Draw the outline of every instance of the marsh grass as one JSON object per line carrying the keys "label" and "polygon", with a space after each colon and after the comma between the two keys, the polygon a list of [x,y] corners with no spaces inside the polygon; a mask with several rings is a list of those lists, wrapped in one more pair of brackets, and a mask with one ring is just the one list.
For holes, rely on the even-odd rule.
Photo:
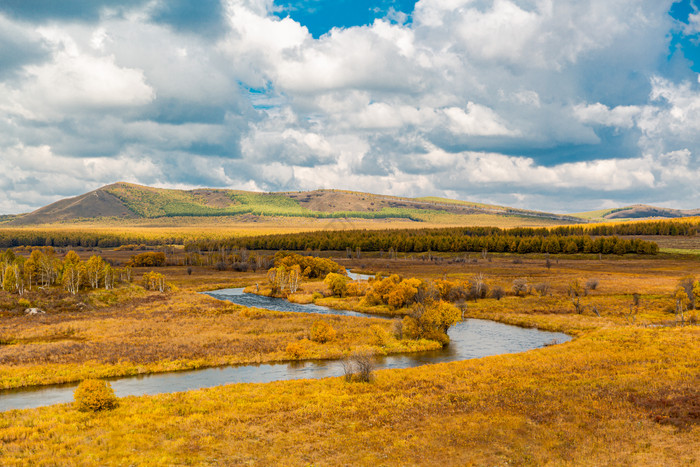
{"label": "marsh grass", "polygon": [[[546,269],[544,256],[525,256],[520,264],[507,255],[493,255],[492,261],[460,262],[375,258],[341,260],[345,267],[400,274],[406,277],[466,279],[481,273],[489,284],[509,290],[515,278],[526,278],[529,284],[548,283],[547,294],[507,295],[498,300],[488,298],[466,303],[465,316],[570,333],[575,340],[527,352],[402,370],[374,371],[372,384],[349,384],[342,378],[257,384],[239,384],[182,393],[122,398],[118,409],[96,415],[81,413],[68,404],[0,413],[0,463],[4,465],[80,464],[121,465],[239,464],[344,465],[690,465],[700,463],[700,455],[694,447],[700,437],[699,400],[700,327],[675,325],[671,295],[680,278],[689,275],[700,277],[700,263],[687,256],[599,258],[563,257]],[[384,353],[421,342],[399,340],[390,320],[324,317],[338,333],[334,340],[320,344],[307,339],[316,317],[243,308],[197,295],[195,291],[216,284],[227,286],[256,278],[252,275],[194,268],[191,276],[182,268],[169,270],[177,289],[169,294],[126,292],[116,305],[98,306],[98,300],[86,300],[87,310],[67,309],[31,319],[8,310],[0,318],[2,338],[35,338],[60,335],[59,330],[73,329],[70,336],[86,339],[79,342],[41,342],[0,346],[0,355],[14,361],[0,366],[0,377],[7,387],[83,378],[98,373],[131,374],[247,360],[290,359],[286,351],[290,343],[301,343],[299,358],[339,358],[365,346]],[[583,284],[595,277],[599,286],[580,297],[583,313],[576,313],[566,292],[573,279]],[[633,324],[624,317],[637,293],[639,311]],[[86,348],[81,345],[90,344],[94,353],[79,357]],[[353,298],[334,300],[334,306],[352,302]],[[56,355],[54,363],[41,360],[46,355]],[[17,298],[0,295],[0,301],[9,302]],[[117,358],[100,362],[115,351]],[[313,296],[313,285],[303,292]]]}

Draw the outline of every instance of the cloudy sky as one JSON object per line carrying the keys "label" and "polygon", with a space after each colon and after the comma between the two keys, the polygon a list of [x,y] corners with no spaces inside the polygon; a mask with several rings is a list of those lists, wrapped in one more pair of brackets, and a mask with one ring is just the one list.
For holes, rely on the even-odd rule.
{"label": "cloudy sky", "polygon": [[700,2],[663,0],[169,0],[1,0],[0,11],[0,213],[23,213],[64,197],[77,195],[119,180],[178,189],[202,186],[268,191],[336,188],[409,196],[433,195],[557,212],[572,212],[641,202],[679,208],[700,208]]}

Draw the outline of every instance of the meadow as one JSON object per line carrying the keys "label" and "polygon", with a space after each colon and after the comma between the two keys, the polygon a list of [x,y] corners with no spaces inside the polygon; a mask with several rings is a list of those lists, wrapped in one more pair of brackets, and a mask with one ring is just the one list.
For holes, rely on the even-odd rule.
{"label": "meadow", "polygon": [[[80,413],[70,404],[0,413],[0,459],[3,465],[98,464],[104,465],[245,464],[334,465],[563,465],[693,465],[700,457],[692,446],[700,436],[700,332],[696,310],[686,310],[684,327],[679,325],[674,293],[684,277],[700,278],[700,266],[695,255],[663,252],[655,255],[433,254],[365,254],[349,259],[338,251],[335,260],[352,271],[433,281],[484,282],[490,292],[483,297],[460,304],[466,318],[484,318],[527,327],[566,332],[576,338],[570,342],[522,353],[402,370],[379,370],[371,383],[347,382],[343,378],[225,386],[183,393],[124,398],[114,411]],[[168,280],[168,292],[148,291],[137,285],[148,268],[134,268],[134,281],[111,290],[84,291],[74,296],[66,292],[26,291],[25,301],[57,310],[42,316],[23,316],[17,304],[19,297],[0,291],[0,363],[3,388],[77,380],[87,377],[155,372],[232,363],[290,360],[296,358],[339,358],[360,347],[388,353],[428,349],[433,341],[397,339],[390,321],[370,318],[326,317],[338,337],[322,344],[308,339],[317,317],[244,308],[199,294],[203,290],[265,283],[267,271],[240,272],[205,266],[174,265],[156,269]],[[322,279],[302,282],[297,300],[367,311],[358,296],[332,296]],[[135,252],[102,249],[103,257],[122,263]],[[289,342],[304,342],[303,352],[291,354],[288,350]],[[377,342],[378,328],[392,340]],[[78,251],[84,261],[95,252]],[[490,293],[500,288],[505,293],[497,298]]]}

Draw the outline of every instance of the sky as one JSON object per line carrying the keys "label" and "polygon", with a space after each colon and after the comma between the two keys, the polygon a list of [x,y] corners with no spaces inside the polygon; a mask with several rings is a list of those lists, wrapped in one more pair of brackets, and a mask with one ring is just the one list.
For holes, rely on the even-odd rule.
{"label": "sky", "polygon": [[142,0],[0,0],[0,213],[21,213],[119,181],[174,188],[217,187],[261,191],[290,191],[334,188],[404,196],[438,196],[564,213],[644,203],[677,208],[700,208],[700,0],[660,0]]}

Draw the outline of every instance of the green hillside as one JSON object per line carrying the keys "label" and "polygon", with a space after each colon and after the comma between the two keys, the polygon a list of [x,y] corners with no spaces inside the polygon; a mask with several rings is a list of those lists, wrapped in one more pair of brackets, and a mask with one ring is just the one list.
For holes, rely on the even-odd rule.
{"label": "green hillside", "polygon": [[499,224],[502,219],[508,226],[517,225],[520,219],[524,225],[546,225],[576,223],[581,222],[578,218],[548,213],[434,197],[412,198],[356,192],[343,190],[319,190],[299,192],[262,193],[236,190],[204,188],[189,190],[157,188],[120,182],[71,198],[60,200],[30,213],[7,218],[2,225],[33,225],[94,219],[158,219],[180,217],[234,217],[238,216],[311,218],[320,219],[352,218],[361,219],[399,219],[448,225],[467,225],[475,223],[482,225],[486,222]]}
{"label": "green hillside", "polygon": [[233,190],[215,190],[211,189],[187,191],[147,187],[123,183],[119,183],[105,188],[106,191],[119,199],[132,211],[140,217],[149,218],[191,216],[228,216],[246,214],[264,216],[326,218],[342,218],[346,217],[372,219],[400,218],[421,221],[427,217],[443,211],[426,209],[390,208],[385,207],[376,211],[348,211],[340,210],[331,212],[310,210],[302,206],[298,201],[283,194],[246,192]]}
{"label": "green hillside", "polygon": [[628,208],[614,208],[612,209],[606,209],[590,211],[572,214],[572,216],[581,217],[579,218],[590,220],[603,220],[606,216],[615,212],[627,209]]}

